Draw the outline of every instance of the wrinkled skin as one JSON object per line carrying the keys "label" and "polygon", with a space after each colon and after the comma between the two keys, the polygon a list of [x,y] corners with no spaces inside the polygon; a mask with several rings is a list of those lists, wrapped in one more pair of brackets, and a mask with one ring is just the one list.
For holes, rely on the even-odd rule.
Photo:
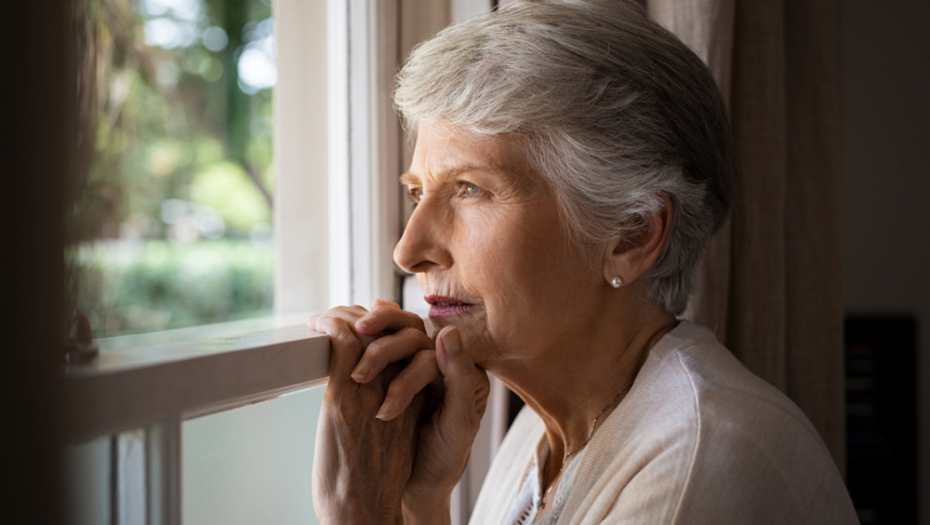
{"label": "wrinkled skin", "polygon": [[377,301],[370,312],[359,306],[335,308],[310,320],[310,328],[330,335],[333,347],[330,364],[330,380],[319,422],[314,477],[314,506],[321,523],[448,523],[450,518],[449,507],[451,492],[462,475],[487,402],[489,385],[486,373],[471,362],[466,352],[461,351],[461,337],[452,326],[442,330],[435,340],[428,336],[419,316],[401,311],[396,304]]}
{"label": "wrinkled skin", "polygon": [[409,478],[416,452],[418,421],[426,393],[415,395],[409,408],[389,422],[373,417],[383,401],[390,383],[402,369],[402,364],[390,364],[377,379],[367,384],[359,384],[352,381],[337,381],[327,390],[321,413],[317,435],[317,446],[314,464],[314,477],[321,483],[314,483],[314,505],[318,518],[324,523],[402,523],[402,491]]}

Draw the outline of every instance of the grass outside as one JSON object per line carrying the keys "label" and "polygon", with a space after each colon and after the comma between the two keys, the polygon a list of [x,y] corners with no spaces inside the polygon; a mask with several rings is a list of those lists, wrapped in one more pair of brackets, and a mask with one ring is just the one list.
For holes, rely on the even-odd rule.
{"label": "grass outside", "polygon": [[140,333],[230,321],[272,314],[273,305],[274,248],[271,243],[246,240],[220,240],[183,243],[158,240],[102,242],[82,245],[68,251],[68,262],[72,266],[77,310],[88,317],[96,338]]}

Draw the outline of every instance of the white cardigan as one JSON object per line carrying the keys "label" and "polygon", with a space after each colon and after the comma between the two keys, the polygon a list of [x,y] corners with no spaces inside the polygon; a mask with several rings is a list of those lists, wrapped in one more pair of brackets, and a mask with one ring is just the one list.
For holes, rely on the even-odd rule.
{"label": "white cardigan", "polygon": [[[750,373],[706,328],[684,321],[661,339],[651,351],[627,396],[607,419],[586,448],[558,524],[714,524],[857,524],[858,519],[838,469],[818,434],[798,407],[777,389]],[[524,407],[508,433],[488,473],[470,522],[474,525],[501,525],[512,507],[540,440],[545,439],[543,423],[534,412]]]}

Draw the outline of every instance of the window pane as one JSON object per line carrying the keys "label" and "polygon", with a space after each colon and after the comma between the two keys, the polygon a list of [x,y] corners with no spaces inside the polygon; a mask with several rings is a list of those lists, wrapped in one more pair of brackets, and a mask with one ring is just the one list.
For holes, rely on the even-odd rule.
{"label": "window pane", "polygon": [[63,450],[63,456],[67,502],[66,508],[69,525],[94,525],[111,523],[112,467],[111,461],[112,449],[112,436],[105,436],[88,442],[66,446]]}
{"label": "window pane", "polygon": [[85,108],[82,148],[87,163],[76,170],[84,174],[70,222],[72,244],[67,251],[76,309],[88,316],[96,337],[138,333],[270,315],[273,303],[274,250],[272,240],[272,156],[271,93],[276,74],[270,0],[85,0],[77,2],[86,22],[81,90]]}
{"label": "window pane", "polygon": [[182,520],[185,525],[228,525],[270,523],[278,525],[317,524],[312,505],[311,492],[312,461],[317,421],[325,389],[325,385],[282,396],[276,399],[187,421],[183,425],[182,486]]}

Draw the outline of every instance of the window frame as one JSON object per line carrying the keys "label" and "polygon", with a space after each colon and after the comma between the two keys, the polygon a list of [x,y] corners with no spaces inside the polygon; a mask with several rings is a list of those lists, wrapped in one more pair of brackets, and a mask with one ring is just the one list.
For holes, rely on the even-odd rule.
{"label": "window frame", "polygon": [[[395,267],[391,253],[403,229],[405,216],[402,193],[397,181],[411,154],[392,100],[394,76],[399,65],[415,44],[447,25],[492,8],[491,0],[329,0],[325,3],[300,0],[276,0],[274,10],[279,76],[274,96],[276,188],[275,225],[275,314],[279,323],[336,304],[370,304],[376,297],[400,300],[405,274]],[[143,516],[150,525],[181,523],[181,431],[184,420],[270,399],[326,382],[330,346],[328,338],[299,324],[239,335],[157,345],[101,354],[90,361],[68,364],[63,387],[66,409],[65,442],[76,443],[113,434],[120,450],[134,450],[120,459],[115,472],[133,472],[134,478],[114,482],[134,484],[114,491],[116,516]],[[492,381],[492,399],[466,473],[452,498],[453,523],[466,523],[502,431],[490,429],[491,413],[502,413],[494,399],[503,398],[503,386]],[[144,428],[144,446],[121,446],[138,437]],[[318,75],[320,64],[325,63],[327,75]]]}
{"label": "window frame", "polygon": [[[65,404],[65,442],[80,443],[105,435],[114,435],[119,450],[126,441],[139,440],[130,433],[136,429],[144,429],[142,453],[117,457],[114,502],[114,516],[148,516],[147,522],[152,525],[181,523],[181,443],[182,425],[185,420],[268,400],[283,394],[319,385],[326,381],[330,344],[327,336],[310,331],[306,325],[292,325],[240,335],[152,346],[102,354],[89,361],[70,364],[67,368],[63,389]],[[122,478],[123,472],[140,474]],[[129,497],[144,492],[145,498]]]}

